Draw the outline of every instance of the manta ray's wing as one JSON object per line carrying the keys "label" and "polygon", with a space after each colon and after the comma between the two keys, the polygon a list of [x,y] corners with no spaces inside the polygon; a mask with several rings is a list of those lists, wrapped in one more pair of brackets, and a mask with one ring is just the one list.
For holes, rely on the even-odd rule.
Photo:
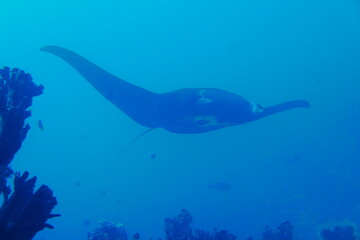
{"label": "manta ray's wing", "polygon": [[159,96],[157,94],[147,90],[125,81],[113,75],[86,59],[76,53],[64,48],[56,46],[46,46],[40,49],[42,50],[51,53],[59,57],[68,63],[76,70],[98,91],[107,99],[123,111],[130,117],[141,125],[152,128],[158,127],[157,124],[157,120],[153,115],[153,108],[156,103]]}

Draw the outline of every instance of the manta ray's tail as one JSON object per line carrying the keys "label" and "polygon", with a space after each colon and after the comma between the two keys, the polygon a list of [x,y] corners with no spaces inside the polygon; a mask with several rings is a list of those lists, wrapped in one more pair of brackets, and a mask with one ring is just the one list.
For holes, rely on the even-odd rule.
{"label": "manta ray's tail", "polygon": [[279,104],[269,107],[265,107],[263,112],[260,114],[259,118],[260,118],[277,113],[291,109],[296,108],[310,108],[310,103],[304,100],[292,100],[294,101],[290,101],[283,103]]}

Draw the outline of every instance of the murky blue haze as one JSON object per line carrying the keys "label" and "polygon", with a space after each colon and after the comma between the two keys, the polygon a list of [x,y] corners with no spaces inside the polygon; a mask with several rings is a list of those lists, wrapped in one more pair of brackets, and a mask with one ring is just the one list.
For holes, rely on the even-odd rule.
{"label": "murky blue haze", "polygon": [[[276,226],[287,219],[295,225],[295,234],[301,239],[315,239],[320,229],[328,224],[360,223],[360,124],[360,4],[358,0],[270,0],[215,1],[193,0],[172,1],[112,0],[62,0],[0,0],[0,66],[18,67],[33,74],[35,82],[45,85],[45,93],[35,100],[32,109],[33,115],[29,121],[32,127],[12,166],[17,171],[29,170],[32,175],[38,176],[38,184],[48,184],[53,190],[59,203],[55,210],[61,217],[50,221],[56,229],[42,231],[36,239],[41,240],[86,239],[86,233],[93,230],[101,219],[124,223],[129,235],[140,232],[142,239],[163,237],[163,218],[178,214],[181,208],[189,210],[195,218],[193,225],[210,231],[213,227],[228,229],[242,240],[251,235],[258,239],[265,225]],[[312,103],[311,109],[297,109],[285,112],[247,124],[196,135],[180,135],[157,129],[144,136],[119,156],[121,148],[146,129],[133,121],[104,98],[67,64],[58,58],[38,50],[44,45],[59,45],[75,51],[112,73],[130,82],[156,92],[165,92],[187,87],[212,87],[231,91],[266,106],[294,99],[305,99]],[[208,189],[208,183],[227,182],[232,188],[224,192]],[[37,120],[43,120],[44,132],[37,127]],[[90,221],[89,227],[83,221]]]}

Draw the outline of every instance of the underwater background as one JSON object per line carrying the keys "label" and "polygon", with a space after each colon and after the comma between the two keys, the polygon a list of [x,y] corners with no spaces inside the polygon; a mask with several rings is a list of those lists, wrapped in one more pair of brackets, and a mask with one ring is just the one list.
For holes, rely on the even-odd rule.
{"label": "underwater background", "polygon": [[[0,0],[0,66],[18,67],[32,74],[34,81],[45,86],[44,94],[35,99],[29,121],[32,127],[12,166],[17,171],[27,171],[38,177],[38,184],[48,184],[59,201],[55,211],[63,216],[49,221],[56,229],[43,231],[34,238],[39,240],[86,239],[87,232],[91,232],[101,219],[124,223],[129,235],[139,231],[143,239],[163,237],[163,219],[175,215],[183,208],[189,210],[194,218],[193,227],[226,229],[243,239],[250,235],[258,239],[266,225],[273,227],[288,219],[295,227],[295,234],[300,239],[316,239],[321,228],[330,224],[360,224],[360,123],[360,2],[356,0],[329,1],[292,0],[222,1],[184,0],[180,1],[108,0],[57,1],[47,0]],[[157,129],[145,135],[120,154],[122,148],[146,129],[133,121],[104,98],[73,69],[57,57],[38,51],[44,45],[58,45],[71,49],[121,78],[155,92],[166,92],[189,87],[209,87],[227,90],[266,106],[294,99],[308,100],[313,106],[309,109],[294,109],[250,123],[201,134],[180,135]],[[38,127],[39,119],[44,124],[43,130]]]}

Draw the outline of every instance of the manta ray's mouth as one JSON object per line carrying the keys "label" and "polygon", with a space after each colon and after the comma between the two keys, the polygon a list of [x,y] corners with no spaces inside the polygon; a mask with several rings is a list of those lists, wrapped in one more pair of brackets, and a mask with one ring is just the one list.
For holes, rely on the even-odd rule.
{"label": "manta ray's mouth", "polygon": [[183,119],[187,121],[187,122],[195,127],[200,128],[221,128],[236,125],[228,121],[226,122],[219,122],[216,116],[210,115],[203,115],[205,116],[201,116],[189,117]]}

